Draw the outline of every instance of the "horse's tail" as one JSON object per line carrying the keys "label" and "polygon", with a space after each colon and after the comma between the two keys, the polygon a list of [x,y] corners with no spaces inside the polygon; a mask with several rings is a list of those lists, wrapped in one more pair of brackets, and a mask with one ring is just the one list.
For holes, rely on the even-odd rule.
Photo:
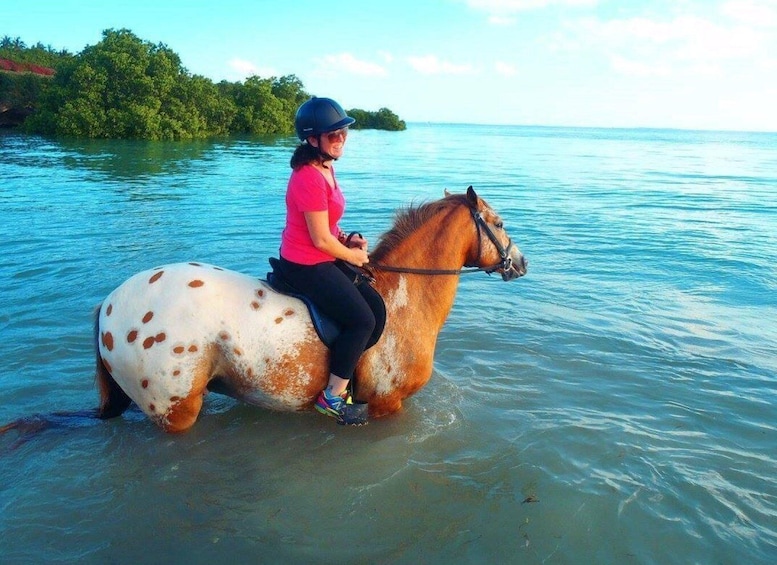
{"label": "horse's tail", "polygon": [[99,391],[100,401],[100,405],[97,411],[97,417],[101,419],[107,419],[119,416],[128,408],[131,402],[130,398],[118,385],[106,367],[101,357],[99,349],[99,343],[100,333],[99,322],[100,306],[95,307],[94,320],[94,333],[93,333],[95,352],[95,363],[96,367],[95,378]]}
{"label": "horse's tail", "polygon": [[48,414],[38,414],[22,418],[4,425],[0,426],[0,436],[12,430],[16,430],[20,437],[11,445],[10,449],[14,449],[31,439],[44,430],[55,427],[71,428],[78,426],[90,425],[96,418],[103,419],[111,418],[121,415],[129,406],[131,400],[117,384],[101,359],[99,352],[99,306],[95,310],[94,331],[94,336],[96,356],[96,379],[100,394],[100,407],[96,410],[92,410],[68,412],[56,412]]}

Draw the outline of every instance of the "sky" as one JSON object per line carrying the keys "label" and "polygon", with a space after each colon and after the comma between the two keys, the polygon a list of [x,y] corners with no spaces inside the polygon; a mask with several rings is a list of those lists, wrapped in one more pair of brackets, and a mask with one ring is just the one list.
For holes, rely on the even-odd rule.
{"label": "sky", "polygon": [[77,53],[101,40],[104,29],[129,29],[145,42],[163,43],[179,55],[188,72],[218,80],[241,81],[252,74],[264,77],[296,75],[310,94],[335,98],[343,107],[375,111],[386,106],[406,122],[426,122],[601,127],[639,127],[777,132],[777,0],[393,0],[382,2],[367,0],[135,0],[126,2],[99,0],[38,0],[34,2],[5,2],[0,14],[0,34]]}

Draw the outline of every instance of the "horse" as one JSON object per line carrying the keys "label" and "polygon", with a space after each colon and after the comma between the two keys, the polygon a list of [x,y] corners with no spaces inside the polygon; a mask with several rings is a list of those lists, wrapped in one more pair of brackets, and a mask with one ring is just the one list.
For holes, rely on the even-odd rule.
{"label": "horse", "polygon": [[[270,410],[303,411],[311,409],[318,393],[327,385],[329,352],[314,329],[307,306],[298,298],[277,292],[266,280],[203,263],[191,262],[165,265],[135,274],[110,293],[96,309],[94,328],[96,377],[100,400],[96,415],[100,420],[120,416],[133,402],[165,432],[178,433],[188,431],[198,418],[206,393],[215,391]],[[400,411],[403,401],[421,389],[431,378],[437,337],[453,305],[460,274],[469,270],[500,274],[505,282],[525,275],[528,263],[504,229],[502,219],[470,186],[464,194],[446,194],[442,199],[398,210],[393,227],[380,237],[367,265],[377,290],[384,300],[387,318],[384,331],[377,343],[362,354],[355,371],[357,401],[367,404],[370,418],[379,418]]]}

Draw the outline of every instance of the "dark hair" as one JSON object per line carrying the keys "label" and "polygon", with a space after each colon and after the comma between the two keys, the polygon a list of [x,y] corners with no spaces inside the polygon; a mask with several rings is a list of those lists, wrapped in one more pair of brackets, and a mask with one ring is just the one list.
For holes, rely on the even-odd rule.
{"label": "dark hair", "polygon": [[295,149],[290,161],[290,165],[292,169],[296,170],[305,165],[315,162],[322,162],[322,156],[318,148],[315,147],[306,142],[304,142]]}

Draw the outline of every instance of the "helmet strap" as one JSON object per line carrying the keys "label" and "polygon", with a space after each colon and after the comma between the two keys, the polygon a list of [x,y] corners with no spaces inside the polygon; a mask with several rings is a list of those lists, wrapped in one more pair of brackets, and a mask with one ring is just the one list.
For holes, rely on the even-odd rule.
{"label": "helmet strap", "polygon": [[317,141],[318,143],[316,148],[318,153],[322,160],[322,162],[329,161],[335,161],[338,159],[332,156],[321,149],[322,144],[322,140],[323,132],[317,136]]}

